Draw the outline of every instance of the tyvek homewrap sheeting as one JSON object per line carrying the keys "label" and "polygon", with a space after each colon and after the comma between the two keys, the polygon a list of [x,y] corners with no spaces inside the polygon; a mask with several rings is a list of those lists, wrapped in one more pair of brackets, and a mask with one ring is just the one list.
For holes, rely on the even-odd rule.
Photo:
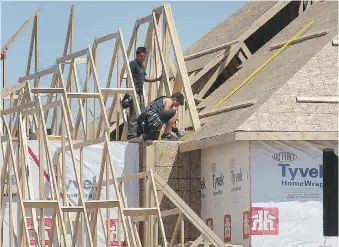
{"label": "tyvek homewrap sheeting", "polygon": [[292,247],[297,246],[317,247],[322,246],[334,247],[338,246],[338,238],[325,238],[323,235],[323,205],[322,201],[323,193],[322,185],[323,181],[323,161],[322,163],[323,151],[326,148],[334,148],[335,143],[323,141],[321,142],[257,142],[251,142],[251,190],[252,194],[251,199],[252,204],[251,217],[252,222],[251,227],[251,242],[253,247],[260,246]]}
{"label": "tyvek homewrap sheeting", "polygon": [[249,141],[244,141],[231,144],[219,146],[202,150],[202,158],[201,162],[202,166],[201,184],[202,204],[201,215],[206,222],[225,243],[239,244],[247,247],[249,243],[249,221],[248,214],[243,212],[248,212],[250,207],[249,155]]}
{"label": "tyvek homewrap sheeting", "polygon": [[[69,151],[66,156],[66,181],[67,195],[70,201],[73,205],[77,205],[78,199],[78,190],[79,186],[83,186],[85,200],[93,200],[92,187],[98,182],[100,170],[103,148],[102,144],[89,146],[83,149],[84,171],[84,184],[80,185],[77,183],[70,153]],[[138,144],[119,142],[111,142],[108,147],[110,151],[115,171],[117,177],[139,172],[139,149]],[[39,149],[37,141],[28,141],[28,151],[29,167],[34,196],[35,199],[39,199]],[[129,207],[139,207],[139,185],[138,181],[133,181],[125,183],[125,191]],[[110,210],[110,216],[109,220],[110,224],[111,246],[117,246],[117,229],[116,225],[118,217],[116,207]],[[4,204],[5,216],[4,221],[3,246],[9,246],[9,213],[8,196],[6,196]],[[14,230],[17,237],[18,235],[18,227],[22,224],[17,216],[21,213],[18,210],[18,197],[14,195],[13,200]],[[45,213],[46,240],[45,245],[49,244],[48,238],[50,234],[51,220],[51,210],[47,209]],[[50,198],[49,172],[45,163],[44,187],[45,193],[45,198]],[[102,225],[99,216],[98,221],[98,245],[105,245],[105,242]],[[26,210],[26,220],[32,235],[32,219],[31,210]],[[55,150],[61,146],[60,143],[52,142],[49,145],[51,157],[53,157]],[[80,170],[80,151],[75,149],[75,161],[78,173]],[[110,185],[110,196],[109,200],[116,200],[114,185]],[[100,199],[106,199],[106,187],[103,186]],[[105,223],[107,219],[106,209],[102,210]],[[3,166],[2,154],[0,154],[0,167]],[[35,247],[35,240],[31,236],[31,244]],[[28,199],[27,184],[25,195],[25,199]],[[36,210],[37,218],[39,219],[40,210]],[[80,238],[78,238],[78,244],[86,247],[81,242]],[[68,234],[68,242],[71,243],[71,238]],[[59,192],[62,198],[64,195],[63,191]],[[14,176],[11,183],[15,184]],[[104,172],[104,180],[106,180],[106,175]],[[122,246],[127,244],[123,242]]]}
{"label": "tyvek homewrap sheeting", "polygon": [[[244,246],[261,247],[293,247],[297,246],[318,247],[338,247],[338,238],[327,238],[323,236],[323,224],[322,185],[323,177],[322,162],[323,148],[334,148],[336,143],[327,141],[311,142],[292,141],[288,142],[269,141],[265,142],[253,141],[251,142],[236,142],[202,150],[201,190],[202,196],[202,218],[210,225],[220,238],[224,239],[225,243],[240,244]],[[245,175],[248,171],[249,179]]]}

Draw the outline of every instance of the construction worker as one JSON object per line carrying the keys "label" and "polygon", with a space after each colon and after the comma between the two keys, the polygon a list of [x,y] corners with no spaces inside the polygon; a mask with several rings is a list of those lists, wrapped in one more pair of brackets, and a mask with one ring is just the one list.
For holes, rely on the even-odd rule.
{"label": "construction worker", "polygon": [[[144,82],[148,82],[150,83],[159,81],[162,79],[162,75],[158,78],[154,79],[147,77],[146,71],[143,63],[146,59],[147,51],[145,47],[138,47],[136,51],[136,59],[130,62],[129,64],[131,71],[135,88],[136,89],[137,97],[140,107],[141,113],[145,111],[145,104],[144,100],[143,93]],[[128,134],[127,139],[132,139],[137,137],[137,127],[138,129],[137,120],[138,116],[136,112],[135,108],[132,103],[129,107],[130,107],[130,115],[128,121]]]}
{"label": "construction worker", "polygon": [[[163,134],[161,137],[162,140],[169,141],[177,141],[180,139],[178,137],[183,134],[181,131],[174,127],[177,119],[177,115],[176,108],[184,105],[184,96],[180,93],[175,93],[170,97],[163,96],[156,99],[147,106],[146,111],[139,116],[138,121],[138,136],[143,135],[144,140],[157,140],[159,136],[160,131],[164,124],[166,126]],[[177,136],[171,135],[171,131],[175,130]]]}

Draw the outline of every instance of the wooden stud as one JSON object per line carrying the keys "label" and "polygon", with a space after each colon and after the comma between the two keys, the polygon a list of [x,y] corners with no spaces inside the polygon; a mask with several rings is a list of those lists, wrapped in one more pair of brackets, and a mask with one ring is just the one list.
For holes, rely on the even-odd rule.
{"label": "wooden stud", "polygon": [[[323,30],[325,31],[321,31],[314,33],[306,34],[296,39],[290,43],[290,45],[297,44],[305,41],[311,39],[324,36],[325,35],[330,32],[327,30]],[[273,50],[278,49],[284,46],[287,41],[277,44],[275,44],[270,46],[270,50]]]}
{"label": "wooden stud", "polygon": [[225,44],[220,45],[207,49],[205,49],[196,53],[191,54],[184,57],[184,59],[185,61],[192,60],[192,59],[200,57],[214,52],[219,51],[228,47],[229,47],[234,44],[238,43],[238,40],[233,40],[233,41],[225,43]]}
{"label": "wooden stud", "polygon": [[240,46],[238,45],[233,45],[230,49],[228,56],[225,59],[220,65],[218,68],[208,80],[204,86],[199,93],[197,97],[199,98],[203,98],[208,91],[219,76],[229,64],[239,51],[240,50]]}

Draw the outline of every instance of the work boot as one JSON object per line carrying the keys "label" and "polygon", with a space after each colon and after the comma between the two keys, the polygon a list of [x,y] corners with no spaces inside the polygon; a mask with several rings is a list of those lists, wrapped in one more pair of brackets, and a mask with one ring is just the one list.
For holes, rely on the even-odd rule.
{"label": "work boot", "polygon": [[161,137],[162,140],[167,141],[179,141],[179,138],[169,133],[167,134],[163,134]]}

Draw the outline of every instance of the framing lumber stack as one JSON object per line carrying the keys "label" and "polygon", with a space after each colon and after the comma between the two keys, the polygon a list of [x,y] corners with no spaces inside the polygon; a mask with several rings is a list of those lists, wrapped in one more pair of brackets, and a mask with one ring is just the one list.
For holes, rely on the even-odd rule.
{"label": "framing lumber stack", "polygon": [[[98,246],[97,232],[101,224],[104,233],[106,245],[111,246],[110,224],[110,208],[118,208],[118,246],[122,246],[122,231],[128,246],[142,247],[138,229],[140,223],[147,225],[142,233],[145,242],[144,246],[199,246],[235,246],[225,244],[185,203],[169,186],[163,179],[152,170],[124,177],[117,178],[114,166],[108,146],[110,142],[110,119],[116,108],[116,103],[122,94],[128,93],[136,97],[121,30],[103,37],[95,39],[93,47],[89,46],[77,52],[73,52],[73,17],[74,11],[72,7],[63,56],[57,59],[54,65],[39,71],[37,63],[38,59],[38,21],[33,30],[30,52],[26,76],[19,78],[19,82],[1,90],[1,97],[15,99],[11,104],[4,104],[1,113],[1,129],[0,127],[2,153],[0,199],[2,209],[8,205],[8,210],[0,210],[0,246],[3,246],[4,238],[9,239],[9,246],[31,246],[31,239],[39,246]],[[175,83],[174,88],[182,88],[187,98],[192,120],[198,129],[200,122],[194,122],[197,116],[187,77],[169,5],[153,10],[150,27],[154,29],[153,43],[158,46],[158,54],[163,64],[164,81],[159,85],[168,95],[172,92],[164,59],[158,32],[157,19],[160,10],[164,11],[166,29],[172,40],[178,65],[177,77],[181,77],[182,83]],[[76,182],[81,185],[84,180],[84,162],[83,153],[85,148],[95,144],[103,144],[100,174],[94,190],[94,198],[90,200],[84,198],[82,186],[78,186],[78,202],[73,202],[67,197],[66,176],[66,156],[70,156]],[[97,59],[96,52],[99,44],[112,39],[116,40],[112,61],[106,88],[101,88],[97,74]],[[149,205],[145,208],[128,208],[123,183],[134,179],[144,179],[148,191]],[[30,166],[28,140],[36,140],[39,152],[39,175],[33,179]],[[200,231],[200,236],[191,243],[184,243],[184,220],[191,223]],[[99,105],[99,124],[93,132],[89,125],[89,112],[90,100]],[[167,242],[163,217],[179,216],[170,243]],[[173,209],[161,211],[156,191],[161,191],[174,205]],[[52,212],[50,219],[52,223],[48,242],[45,235],[45,226],[44,221],[47,211]],[[113,89],[110,83],[114,64],[118,64],[118,87]],[[80,85],[77,67],[80,63],[86,65],[84,85]],[[33,48],[35,42],[35,73],[29,74]],[[60,147],[53,154],[49,144],[60,140]],[[40,82],[50,75],[52,79],[49,87],[43,87]],[[39,180],[39,194],[34,196],[33,181]],[[116,195],[116,199],[108,198],[113,184]],[[27,213],[33,217],[30,232],[27,221]],[[8,236],[4,236],[4,222],[9,222]],[[126,71],[126,87],[121,88],[123,75]],[[119,52],[123,59],[122,67],[120,70],[118,56]],[[80,128],[84,134],[84,139],[80,141],[78,137]],[[108,98],[113,98],[108,111],[106,108]],[[68,67],[68,79],[64,79],[65,67]],[[177,236],[181,230],[181,241],[177,244]],[[80,152],[80,161],[76,161],[76,152]],[[45,191],[45,179],[49,185],[49,191]],[[16,204],[19,209],[16,215],[13,211]],[[158,231],[160,229],[161,243],[159,243]],[[104,189],[106,198],[100,197]],[[68,47],[72,51],[67,55]],[[154,47],[153,56],[157,53]],[[13,179],[17,182],[11,185]],[[21,226],[15,222],[22,222]],[[115,112],[118,117],[120,112]]]}

